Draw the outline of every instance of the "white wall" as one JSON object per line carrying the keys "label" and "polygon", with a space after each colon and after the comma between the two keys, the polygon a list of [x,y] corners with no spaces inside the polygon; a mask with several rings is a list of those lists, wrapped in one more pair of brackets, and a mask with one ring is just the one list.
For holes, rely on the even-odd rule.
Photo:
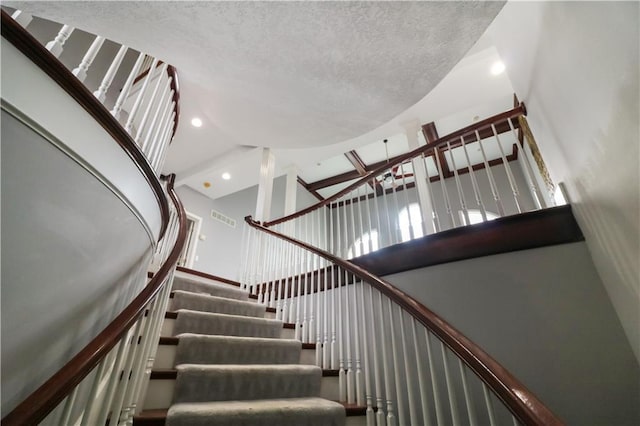
{"label": "white wall", "polygon": [[[178,187],[177,192],[186,210],[202,218],[201,234],[207,239],[198,241],[196,255],[199,259],[193,264],[194,269],[232,279],[237,279],[239,270],[243,235],[244,217],[255,214],[257,195],[257,185],[215,200],[208,198],[186,186]],[[271,214],[272,219],[283,217],[285,190],[285,176],[274,179]],[[314,197],[298,184],[296,201],[297,211],[318,201]],[[235,220],[237,227],[233,228],[210,217],[211,208]]]}
{"label": "white wall", "polygon": [[640,305],[639,134],[639,4],[635,2],[549,2],[513,3],[509,2],[488,29],[506,65],[508,74],[519,97],[527,104],[529,122],[554,181],[565,182],[578,221],[585,235],[589,250],[638,360],[640,361]]}
{"label": "white wall", "polygon": [[570,425],[640,425],[640,370],[616,315],[595,270],[585,243],[581,242],[477,258],[409,271],[384,277],[390,282],[420,301],[441,316],[482,348],[510,371],[543,401],[553,412]]}

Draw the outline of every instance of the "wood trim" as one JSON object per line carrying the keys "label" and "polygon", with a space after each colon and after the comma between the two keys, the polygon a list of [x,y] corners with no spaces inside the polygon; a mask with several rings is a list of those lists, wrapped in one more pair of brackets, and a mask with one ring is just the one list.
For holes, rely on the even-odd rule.
{"label": "wood trim", "polygon": [[[175,103],[174,108],[175,113],[173,130],[172,131],[172,136],[175,136],[178,127],[180,115],[180,90],[177,70],[173,65],[169,65],[167,69],[167,73],[171,78],[171,89],[174,91],[172,99]],[[169,140],[172,141],[173,137]]]}
{"label": "wood trim", "polygon": [[44,72],[64,90],[98,122],[124,150],[138,168],[152,189],[160,209],[162,221],[159,240],[164,236],[169,220],[169,207],[161,184],[150,164],[136,143],[121,125],[84,85],[54,56],[30,34],[13,20],[6,12],[2,9],[0,31],[1,35]]}
{"label": "wood trim", "polygon": [[459,138],[469,134],[475,134],[476,130],[488,128],[493,124],[503,122],[520,116],[526,111],[523,103],[517,108],[498,114],[454,132],[435,141],[422,146],[402,155],[395,157],[395,160],[384,164],[368,173],[368,174],[327,199],[285,217],[264,223],[264,225],[268,227],[294,219],[327,205],[347,194],[356,188],[364,184],[373,177],[378,175],[395,166],[405,161],[434,150],[436,148],[451,142],[451,147],[454,148],[456,139],[460,143]]}
{"label": "wood trim", "polygon": [[159,345],[177,346],[179,343],[179,337],[171,336],[161,336],[159,339]]}
{"label": "wood trim", "polygon": [[196,270],[180,266],[178,266],[175,270],[182,272],[217,281],[238,287],[242,286],[239,282],[211,274]]}
{"label": "wood trim", "polygon": [[360,176],[367,174],[367,166],[360,157],[354,149],[345,153],[344,154],[347,159],[354,167]]}
{"label": "wood trim", "polygon": [[[175,244],[165,262],[150,281],[138,295],[114,320],[75,356],[48,380],[2,419],[2,426],[32,424],[38,424],[89,374],[144,313],[147,306],[160,291],[165,280],[172,271],[176,264],[186,240],[187,229],[185,211],[173,188],[175,175],[171,175],[168,187],[168,193],[178,212],[179,227]],[[4,31],[5,13],[2,11],[3,35]]]}
{"label": "wood trim", "polygon": [[164,317],[166,319],[177,319],[178,315],[178,312],[176,311],[166,311]]}
{"label": "wood trim", "polygon": [[173,380],[177,379],[177,369],[157,369],[155,370],[151,370],[149,379],[152,380]]}
{"label": "wood trim", "polygon": [[525,425],[546,425],[551,426],[564,424],[543,403],[501,365],[492,358],[483,350],[439,316],[418,301],[386,281],[374,275],[356,264],[343,260],[325,251],[267,228],[247,218],[247,223],[251,226],[273,236],[292,243],[328,260],[334,264],[348,271],[374,287],[401,307],[438,337],[445,344],[486,383],[520,421]]}
{"label": "wood trim", "polygon": [[316,343],[302,343],[302,348],[303,350],[307,349],[314,350],[316,349]]}
{"label": "wood trim", "polygon": [[[437,161],[435,160],[436,168],[441,168],[440,172],[444,178],[448,178],[453,176],[453,174],[449,167],[448,163],[444,155],[444,151],[446,147],[440,147],[436,149]],[[423,134],[427,143],[432,143],[440,138],[439,136],[434,122],[430,122],[422,126]],[[440,163],[440,167],[438,167],[438,163]]]}
{"label": "wood trim", "polygon": [[317,199],[322,202],[324,199],[321,194],[318,193],[315,189],[311,188],[309,184],[303,180],[300,176],[297,176],[297,182],[301,185],[310,193]]}
{"label": "wood trim", "polygon": [[356,170],[352,170],[347,172],[324,179],[308,184],[309,189],[316,190],[328,187],[361,177],[360,173]]}

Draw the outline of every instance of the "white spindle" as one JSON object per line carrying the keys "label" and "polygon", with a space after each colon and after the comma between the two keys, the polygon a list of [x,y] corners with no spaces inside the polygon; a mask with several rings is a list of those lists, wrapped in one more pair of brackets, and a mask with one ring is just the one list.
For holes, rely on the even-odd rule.
{"label": "white spindle", "polygon": [[[337,337],[337,333],[336,329],[337,325],[337,318],[339,314],[336,315],[337,302],[336,277],[337,269],[336,265],[331,264],[331,316],[332,320],[331,325],[331,342],[330,346],[331,360],[331,369],[338,369],[338,358]],[[333,231],[333,217],[335,211],[336,219],[336,224],[338,228],[338,236],[339,234],[339,216],[338,202],[332,212],[330,210],[331,230],[332,245],[335,253],[335,245],[339,245],[339,239],[337,243]]]}
{"label": "white spindle", "polygon": [[131,337],[132,328],[120,340],[117,345],[117,351],[106,389],[101,407],[96,419],[96,424],[101,425],[106,424],[107,417],[111,411],[112,404],[116,389],[122,369],[122,365],[125,359],[125,350],[128,346],[127,343]]}
{"label": "white spindle", "polygon": [[399,422],[402,425],[406,424],[402,388],[402,379],[401,374],[402,374],[399,363],[400,359],[399,350],[396,337],[394,315],[393,303],[390,298],[387,298],[387,304],[389,316],[389,325],[391,336],[392,345],[391,345],[393,365],[396,397],[396,410]]}
{"label": "white spindle", "polygon": [[106,96],[107,91],[111,85],[116,73],[119,68],[126,53],[129,47],[122,45],[118,51],[101,82],[97,90],[93,93],[96,98],[102,103],[104,103]]}
{"label": "white spindle", "polygon": [[[403,355],[404,353],[404,372],[406,380],[406,384],[409,410],[409,424],[416,424],[419,422],[417,412],[417,407],[414,402],[414,391],[413,374],[410,367],[409,356],[405,333],[403,309],[398,304],[398,310],[400,326],[400,333]],[[416,362],[420,363],[419,357]]]}
{"label": "white spindle", "polygon": [[[375,312],[379,312],[374,302],[374,296],[372,286],[369,286],[369,310],[368,321],[371,326],[372,331],[370,340],[371,340],[372,353],[375,391],[377,409],[376,416],[376,426],[385,426],[386,420],[384,410],[384,400],[382,388],[382,379],[380,373],[380,365],[378,357],[378,353],[380,352],[377,325],[377,319],[374,315]],[[384,341],[380,344],[384,345]]]}
{"label": "white spindle", "polygon": [[406,186],[406,181],[404,169],[404,162],[399,165],[402,178],[403,192],[405,196],[405,203],[409,225],[408,227],[409,231],[409,239],[411,240],[416,238],[418,234],[415,231],[413,227],[413,223],[410,205],[407,184]]}
{"label": "white spindle", "polygon": [[[175,112],[174,108],[175,104],[172,100],[173,89],[167,94],[166,92],[169,86],[166,86],[159,103],[158,109],[154,115],[153,120],[144,140],[142,141],[136,139],[136,143],[140,146],[142,151],[151,159],[157,158],[163,147],[163,139],[159,136],[165,134],[166,130],[170,124],[170,118]],[[156,125],[158,118],[161,121]]]}
{"label": "white spindle", "polygon": [[75,29],[75,28],[68,25],[63,25],[63,26],[54,39],[46,44],[45,48],[51,52],[56,58],[60,56],[64,49],[64,45],[68,39]]}
{"label": "white spindle", "polygon": [[[387,191],[384,184],[384,178],[380,183],[383,201],[384,205],[384,209],[387,225],[387,232],[388,246],[395,244],[397,240],[395,236],[395,225],[393,228],[391,225],[391,220],[390,215],[391,213],[388,200]],[[387,173],[391,174],[391,170],[389,169],[382,175],[386,175]]]}
{"label": "white spindle", "polygon": [[81,426],[87,426],[93,410],[97,402],[98,402],[96,398],[98,391],[100,383],[102,380],[105,369],[109,356],[105,356],[99,364],[96,370],[95,369],[95,374],[91,388],[89,392],[85,408],[82,414]]}
{"label": "white spindle", "polygon": [[489,419],[490,426],[496,426],[496,423],[494,411],[493,404],[491,400],[490,394],[486,384],[483,382],[482,384],[483,392],[485,403],[486,408]]}
{"label": "white spindle", "polygon": [[465,400],[465,404],[466,404],[469,423],[470,426],[474,426],[477,425],[475,410],[471,396],[469,390],[466,370],[462,360],[458,357],[458,362],[461,379]]}
{"label": "white spindle", "polygon": [[451,146],[450,141],[447,141],[447,145],[449,154],[451,159],[451,164],[453,169],[454,177],[456,185],[462,212],[463,212],[464,222],[465,225],[471,225],[468,210],[466,205],[466,201],[463,189],[459,175],[457,167]]}
{"label": "white spindle", "polygon": [[504,209],[502,203],[500,199],[500,195],[496,185],[492,170],[487,160],[486,156],[480,135],[478,130],[476,130],[475,133],[478,141],[478,145],[483,159],[483,161],[489,182],[492,193],[496,206],[499,216],[504,216]]}
{"label": "white spindle", "polygon": [[447,388],[450,411],[452,418],[452,423],[455,425],[461,424],[460,421],[456,398],[455,391],[452,380],[449,367],[448,359],[444,343],[440,342],[441,351],[442,357],[445,376],[445,380]]}
{"label": "white spindle", "polygon": [[[174,109],[167,123],[165,132],[162,138],[162,142],[158,145],[161,147],[159,153],[157,157],[153,159],[153,166],[156,171],[160,170],[164,163],[173,134],[173,129],[174,119],[176,114]],[[172,106],[174,105],[172,102]]]}
{"label": "white spindle", "polygon": [[423,368],[422,355],[419,348],[418,341],[418,337],[416,331],[416,318],[411,317],[412,338],[413,340],[414,354],[417,366],[417,372],[419,384],[421,406],[422,410],[423,426],[430,426],[432,425],[430,412],[427,399],[427,389],[425,381],[425,374]]}
{"label": "white spindle", "polygon": [[130,133],[132,129],[136,115],[144,99],[149,84],[151,80],[158,62],[158,60],[154,59],[151,67],[148,71],[146,76],[144,77],[142,86],[130,111],[129,112],[129,116],[125,125],[125,130]]}
{"label": "white spindle", "polygon": [[117,119],[119,118],[123,104],[128,97],[134,81],[137,76],[141,66],[145,58],[145,53],[140,53],[120,93],[112,110],[111,109],[111,114]]}
{"label": "white spindle", "polygon": [[[308,277],[309,265],[309,261],[310,253],[304,249],[303,254],[303,264],[302,268],[304,274],[303,277],[303,288],[302,292],[303,314],[301,341],[304,343],[308,343],[308,299],[309,275]],[[304,215],[304,233],[303,242],[309,239],[309,215]]]}
{"label": "white spindle", "polygon": [[[155,69],[148,72],[151,74],[157,75],[157,80],[151,96],[147,103],[141,120],[138,126],[134,139],[139,143],[152,109],[161,86],[164,86],[157,109],[159,109],[165,94],[170,86],[170,77],[168,81],[166,81],[162,78],[166,75],[168,64],[164,63],[160,68],[159,72]],[[153,127],[153,123],[150,127],[149,134]],[[155,77],[151,76],[152,80]]]}
{"label": "white spindle", "polygon": [[338,325],[338,334],[339,332],[338,340],[339,360],[338,364],[339,370],[339,401],[347,401],[347,390],[346,377],[344,353],[344,319],[342,289],[342,277],[343,273],[342,268],[338,267],[337,274],[337,293]]}
{"label": "white spindle", "polygon": [[356,290],[357,292],[357,285],[356,276],[352,276],[353,283],[351,284],[352,290],[352,296],[351,300],[352,308],[354,313],[353,324],[355,347],[355,400],[357,405],[362,406],[365,404],[365,394],[361,366],[361,356],[360,339],[361,327],[364,327],[364,323],[358,324],[359,320],[358,311],[358,304]]}
{"label": "white spindle", "polygon": [[441,425],[445,423],[443,410],[441,400],[440,392],[437,378],[435,374],[436,371],[434,366],[433,355],[431,348],[431,344],[430,340],[429,331],[425,328],[424,330],[426,342],[430,376],[431,377],[432,387],[434,397],[434,401],[436,410],[436,424]]}
{"label": "white spindle", "polygon": [[[315,296],[314,287],[315,277],[314,273],[316,270],[316,255],[310,253],[309,258],[308,279],[309,285],[308,298],[307,296],[308,302],[309,316],[308,327],[305,333],[307,337],[307,342],[312,343],[314,338],[313,333],[315,329],[315,320],[314,316]],[[310,218],[311,236],[310,244],[316,246],[313,241],[315,224],[316,222],[313,212],[309,214]]]}
{"label": "white spindle", "polygon": [[97,36],[94,41],[91,45],[83,58],[81,62],[72,72],[80,81],[84,81],[87,75],[87,71],[93,62],[96,56],[105,41],[105,37]]}
{"label": "white spindle", "polygon": [[21,10],[15,10],[11,17],[17,23],[24,28],[25,28],[29,25],[33,18],[33,16]]}
{"label": "white spindle", "polygon": [[[421,153],[422,162],[424,163],[424,166],[426,178],[426,184],[428,191],[429,196],[433,209],[431,213],[434,226],[435,232],[440,232],[441,228],[440,220],[438,212],[436,207],[437,205],[433,197],[433,190],[431,186],[431,181],[430,177],[428,173],[427,163],[425,158],[424,153]],[[427,211],[427,216],[429,213]]]}
{"label": "white spindle", "polygon": [[70,419],[72,412],[75,407],[75,403],[80,385],[81,384],[77,384],[74,388],[70,395],[66,398],[64,407],[59,424],[66,425],[71,424]]}
{"label": "white spindle", "polygon": [[461,136],[460,139],[463,150],[467,163],[467,167],[472,184],[477,205],[480,211],[483,221],[483,222],[487,222],[487,218],[486,211],[478,183],[476,178],[475,171],[472,166],[464,140],[464,136]]}
{"label": "white spindle", "polygon": [[[323,322],[324,336],[322,344],[322,368],[327,369],[331,368],[330,348],[329,339],[329,305],[329,281],[330,283],[329,275],[333,269],[332,264],[327,262],[324,272],[324,289],[323,296],[324,300],[323,309]],[[328,234],[326,235],[327,243],[327,248],[329,252],[333,253],[333,233],[331,204],[329,208],[325,210],[325,231],[327,231],[326,218],[327,214],[329,217],[329,221]]]}
{"label": "white spindle", "polygon": [[116,396],[113,407],[112,418],[119,424],[123,411],[123,405],[125,402],[126,391],[130,383],[130,376],[138,345],[137,344],[138,337],[142,326],[142,318],[138,319],[133,327],[134,332],[130,335],[130,339],[125,343],[126,349],[126,359],[121,379],[116,392]]}
{"label": "white spindle", "polygon": [[492,122],[491,126],[494,136],[495,134],[497,144],[500,152],[502,161],[506,172],[509,183],[514,199],[518,213],[523,213],[519,201],[519,191],[508,161],[505,155],[503,147],[498,133],[494,124]]}
{"label": "white spindle", "polygon": [[[375,426],[375,414],[373,408],[373,400],[371,378],[372,370],[369,358],[369,350],[372,346],[372,337],[369,336],[369,331],[368,322],[365,315],[366,307],[364,293],[364,282],[360,281],[359,304],[359,310],[362,333],[362,339],[363,343],[362,352],[362,357],[364,369],[365,392],[366,410],[366,418],[367,426]],[[375,352],[375,347],[372,348]]]}
{"label": "white spindle", "polygon": [[443,193],[443,198],[445,203],[445,207],[450,220],[451,229],[452,228],[456,227],[456,223],[454,215],[452,209],[448,193],[446,186],[445,178],[443,171],[443,166],[441,162],[439,152],[438,154],[439,149],[436,147],[434,150],[434,157],[436,161],[439,175],[440,179],[441,188]]}
{"label": "white spindle", "polygon": [[387,426],[391,426],[396,424],[396,419],[393,406],[392,397],[392,392],[393,386],[389,363],[388,360],[388,350],[386,342],[388,342],[385,321],[385,311],[382,299],[382,294],[378,291],[378,306],[375,312],[379,312],[380,314],[379,319],[380,323],[382,348],[380,348],[382,353],[382,363],[384,375],[387,416],[386,419]]}

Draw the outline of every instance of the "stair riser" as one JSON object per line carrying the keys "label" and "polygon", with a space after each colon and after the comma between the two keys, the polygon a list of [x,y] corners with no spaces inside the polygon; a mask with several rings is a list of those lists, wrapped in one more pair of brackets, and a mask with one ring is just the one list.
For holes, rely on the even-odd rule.
{"label": "stair riser", "polygon": [[[146,397],[142,410],[159,409],[168,409],[172,402],[175,384],[175,379],[166,380],[161,379],[150,380]],[[338,377],[322,377],[320,395],[321,398],[337,400],[339,395],[338,388]]]}
{"label": "stair riser", "polygon": [[[171,369],[175,367],[175,357],[177,346],[175,345],[159,345],[154,362],[153,369]],[[299,363],[303,365],[315,365],[315,349],[303,349],[301,351]]]}
{"label": "stair riser", "polygon": [[[174,329],[175,319],[165,318],[162,327],[160,335],[164,337],[174,336]],[[291,329],[287,329],[283,328],[280,335],[280,338],[285,339],[295,339],[295,330]]]}

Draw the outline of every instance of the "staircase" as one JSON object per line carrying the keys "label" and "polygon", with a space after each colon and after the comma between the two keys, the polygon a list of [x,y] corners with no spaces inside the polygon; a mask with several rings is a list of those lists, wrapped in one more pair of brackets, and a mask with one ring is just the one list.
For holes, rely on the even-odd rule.
{"label": "staircase", "polygon": [[315,344],[303,344],[294,338],[294,325],[275,319],[275,309],[256,303],[253,296],[232,284],[218,280],[213,276],[206,277],[185,272],[177,271],[142,411],[134,420],[135,426],[168,425],[172,426],[229,424],[240,425],[365,425],[364,407],[350,406],[331,401],[339,399],[337,371],[315,367]]}

